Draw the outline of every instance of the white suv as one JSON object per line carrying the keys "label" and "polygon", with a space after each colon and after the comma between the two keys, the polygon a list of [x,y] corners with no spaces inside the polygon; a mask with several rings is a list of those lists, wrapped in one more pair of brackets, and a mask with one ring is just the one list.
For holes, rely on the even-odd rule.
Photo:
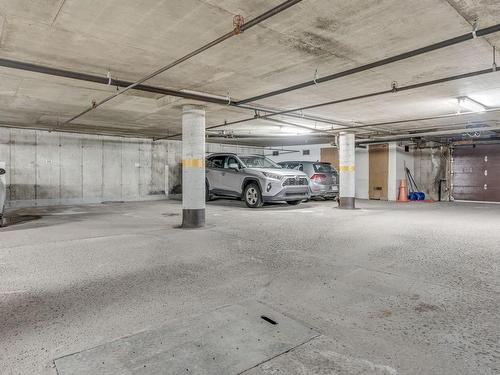
{"label": "white suv", "polygon": [[306,199],[310,199],[309,178],[305,173],[295,170],[285,169],[262,155],[238,155],[231,153],[218,153],[209,155],[206,162],[206,199],[210,200],[214,197],[232,197],[244,200],[247,206],[251,208],[261,207],[266,202],[285,201],[289,204],[295,205]]}

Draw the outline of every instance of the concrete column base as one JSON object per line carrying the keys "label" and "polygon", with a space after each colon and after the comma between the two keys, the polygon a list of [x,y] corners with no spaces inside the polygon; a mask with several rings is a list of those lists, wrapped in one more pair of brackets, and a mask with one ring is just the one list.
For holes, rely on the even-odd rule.
{"label": "concrete column base", "polygon": [[339,208],[344,209],[355,209],[355,198],[353,197],[340,197],[339,200]]}
{"label": "concrete column base", "polygon": [[205,226],[205,209],[183,209],[182,224],[182,228],[200,228]]}

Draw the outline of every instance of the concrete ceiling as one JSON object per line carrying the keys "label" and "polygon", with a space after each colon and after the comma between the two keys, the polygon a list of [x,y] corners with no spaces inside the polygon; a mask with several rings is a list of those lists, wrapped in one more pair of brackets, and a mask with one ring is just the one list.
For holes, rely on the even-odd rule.
{"label": "concrete ceiling", "polygon": [[[239,35],[150,80],[147,84],[180,90],[190,90],[242,99],[312,79],[315,75],[322,76],[358,66],[470,32],[472,23],[477,19],[480,29],[495,24],[500,18],[500,2],[493,0],[383,0],[378,1],[304,0],[286,11]],[[238,13],[250,19],[279,4],[282,0],[109,0],[0,0],[0,57],[103,76],[109,71],[114,78],[133,81],[171,62],[232,29],[232,17]],[[154,137],[180,132],[180,108],[187,100],[132,90],[80,118],[70,125],[59,124],[116,91],[115,87],[0,67],[0,125]],[[340,79],[262,100],[255,104],[278,109],[294,108],[388,89],[394,80],[401,86],[488,68],[492,65],[492,46],[500,47],[500,32]],[[500,72],[403,92],[308,110],[307,115],[323,117],[344,124],[367,124],[450,114],[457,112],[455,97],[469,96],[491,107],[500,107]],[[254,140],[250,142],[282,144],[297,142],[291,135],[305,131],[261,120],[226,127],[233,133],[248,136],[282,135],[288,139]],[[393,132],[486,120],[493,122],[500,121],[500,111],[487,114],[387,125],[381,128]],[[207,127],[252,116],[253,112],[233,107],[209,104],[207,108]],[[330,124],[278,117],[282,119],[318,129],[332,129]]]}

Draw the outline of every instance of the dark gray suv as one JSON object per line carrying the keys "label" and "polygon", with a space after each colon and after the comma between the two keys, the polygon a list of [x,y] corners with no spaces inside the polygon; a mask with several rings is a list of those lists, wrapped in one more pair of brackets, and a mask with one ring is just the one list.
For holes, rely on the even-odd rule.
{"label": "dark gray suv", "polygon": [[306,174],[297,170],[285,169],[271,160],[261,155],[238,155],[231,153],[218,153],[207,156],[206,165],[206,199],[209,200],[214,197],[231,197],[243,199],[248,207],[253,208],[262,206],[265,202],[282,201],[295,205],[306,199],[310,199],[309,180]]}
{"label": "dark gray suv", "polygon": [[309,184],[311,193],[311,197],[320,197],[326,199],[334,199],[338,196],[339,190],[339,178],[338,173],[334,167],[330,163],[324,162],[298,161],[288,161],[279,163],[283,168],[294,169],[302,171],[308,175],[309,179]]}

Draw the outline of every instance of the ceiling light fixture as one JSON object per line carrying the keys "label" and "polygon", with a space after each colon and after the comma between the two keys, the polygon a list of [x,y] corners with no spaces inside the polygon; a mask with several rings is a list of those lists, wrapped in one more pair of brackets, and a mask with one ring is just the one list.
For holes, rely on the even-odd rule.
{"label": "ceiling light fixture", "polygon": [[487,108],[482,104],[468,97],[464,96],[465,97],[461,97],[457,98],[458,103],[459,107],[459,113],[461,113],[461,109],[464,109],[471,112],[485,112]]}

